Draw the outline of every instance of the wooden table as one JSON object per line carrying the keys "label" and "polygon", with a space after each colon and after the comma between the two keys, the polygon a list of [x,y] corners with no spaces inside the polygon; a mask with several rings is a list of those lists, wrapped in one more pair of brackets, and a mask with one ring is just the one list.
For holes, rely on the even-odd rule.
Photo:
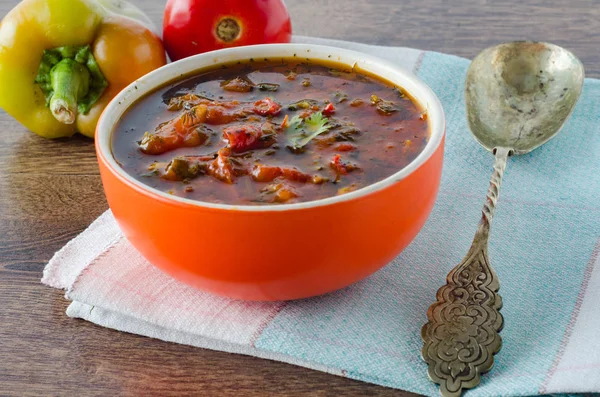
{"label": "wooden table", "polygon": [[[0,395],[137,395],[141,393],[164,396],[177,393],[226,396],[304,395],[317,396],[358,395],[407,396],[411,394],[281,363],[182,346],[102,328],[86,322],[69,319],[64,313],[68,303],[62,292],[40,285],[42,269],[53,253],[79,233],[107,208],[100,181],[92,141],[80,137],[58,142],[46,141],[27,131],[4,112],[0,113]],[[459,0],[287,0],[296,33],[385,45],[400,45],[440,51],[470,57],[485,47],[503,41],[526,39],[550,41],[570,48],[583,60],[589,77],[600,77],[600,8],[596,0],[523,0],[519,1]],[[138,0],[134,1],[160,25],[164,0]],[[0,16],[16,4],[17,0],[0,0]]]}

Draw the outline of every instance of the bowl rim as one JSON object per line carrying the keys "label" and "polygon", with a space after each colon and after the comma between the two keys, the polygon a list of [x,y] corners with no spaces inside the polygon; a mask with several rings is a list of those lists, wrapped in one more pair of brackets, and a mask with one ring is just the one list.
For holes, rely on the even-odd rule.
{"label": "bowl rim", "polygon": [[[431,158],[443,142],[445,131],[445,117],[443,108],[438,98],[432,90],[413,73],[388,61],[375,56],[357,51],[328,46],[296,43],[266,44],[229,48],[200,54],[168,64],[149,73],[136,80],[114,97],[100,116],[96,129],[95,143],[99,161],[103,161],[109,170],[123,182],[143,194],[150,195],[162,201],[212,209],[254,212],[273,212],[305,209],[330,205],[351,201],[375,193],[403,180]],[[412,162],[386,178],[346,194],[310,201],[288,204],[256,205],[243,205],[212,203],[172,195],[140,182],[124,170],[117,162],[112,153],[111,138],[122,115],[141,98],[162,86],[205,70],[209,70],[221,63],[229,63],[239,61],[247,61],[253,58],[290,58],[301,53],[300,59],[346,64],[351,67],[357,66],[361,69],[395,84],[407,91],[416,102],[426,110],[430,129],[430,138],[423,150]]]}

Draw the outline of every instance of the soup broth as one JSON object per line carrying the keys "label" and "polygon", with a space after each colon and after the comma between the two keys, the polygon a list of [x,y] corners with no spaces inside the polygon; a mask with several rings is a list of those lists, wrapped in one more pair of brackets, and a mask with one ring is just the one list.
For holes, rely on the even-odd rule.
{"label": "soup broth", "polygon": [[413,161],[424,148],[429,138],[429,130],[426,112],[401,88],[372,76],[345,69],[342,65],[299,62],[292,58],[275,62],[258,62],[254,60],[203,72],[165,86],[141,99],[123,116],[112,137],[112,149],[115,159],[126,172],[145,184],[174,195],[205,202],[244,205],[279,204],[311,201],[343,194],[359,189],[389,177]]}

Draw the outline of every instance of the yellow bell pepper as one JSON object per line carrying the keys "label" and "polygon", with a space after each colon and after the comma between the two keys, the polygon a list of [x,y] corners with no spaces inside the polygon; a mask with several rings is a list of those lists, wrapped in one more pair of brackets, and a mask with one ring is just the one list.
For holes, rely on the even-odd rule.
{"label": "yellow bell pepper", "polygon": [[78,131],[86,136],[93,137],[98,119],[103,109],[118,92],[136,79],[166,63],[166,57],[161,40],[152,30],[152,23],[138,8],[123,0],[24,0],[8,13],[0,24],[0,107],[32,131],[46,138],[68,137]]}

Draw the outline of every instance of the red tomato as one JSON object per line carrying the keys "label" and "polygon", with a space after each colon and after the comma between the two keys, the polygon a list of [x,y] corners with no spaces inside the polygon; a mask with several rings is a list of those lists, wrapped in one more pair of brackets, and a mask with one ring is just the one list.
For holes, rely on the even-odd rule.
{"label": "red tomato", "polygon": [[328,116],[332,115],[335,111],[336,110],[333,104],[332,103],[328,103],[330,104],[327,104],[322,113],[327,116]]}
{"label": "red tomato", "polygon": [[223,129],[223,139],[228,142],[228,146],[235,152],[242,152],[253,149],[258,148],[261,144],[262,131],[257,127],[253,125],[233,125],[235,126],[230,126]]}
{"label": "red tomato", "polygon": [[263,99],[256,101],[254,105],[254,112],[259,115],[264,116],[275,116],[279,114],[281,110],[281,105],[268,97]]}
{"label": "red tomato", "polygon": [[287,10],[282,0],[168,0],[164,14],[163,39],[167,52],[173,61],[196,54],[228,47],[268,43],[282,43],[289,42],[291,38],[291,21]]}

